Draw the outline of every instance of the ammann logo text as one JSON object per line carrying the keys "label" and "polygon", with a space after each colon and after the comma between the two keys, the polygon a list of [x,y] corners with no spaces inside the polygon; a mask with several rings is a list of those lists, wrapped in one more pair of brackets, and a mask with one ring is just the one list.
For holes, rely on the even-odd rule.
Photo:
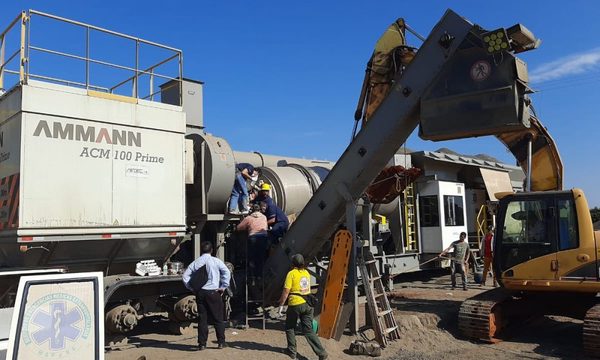
{"label": "ammann logo text", "polygon": [[[44,136],[50,138],[98,143],[102,143],[127,146],[141,147],[141,133],[114,129],[111,131],[105,128],[98,128],[91,126],[76,125],[68,123],[53,122],[51,127],[46,120],[40,120],[33,134],[35,136]],[[0,143],[2,138],[0,136]]]}

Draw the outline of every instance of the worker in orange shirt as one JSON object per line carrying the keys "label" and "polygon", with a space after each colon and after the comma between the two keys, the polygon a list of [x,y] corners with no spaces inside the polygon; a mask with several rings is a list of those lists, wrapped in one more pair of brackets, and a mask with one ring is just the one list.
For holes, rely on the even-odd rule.
{"label": "worker in orange shirt", "polygon": [[484,238],[483,245],[484,269],[483,268],[482,280],[480,286],[484,286],[485,285],[488,272],[492,272],[493,283],[494,287],[498,286],[491,266],[493,259],[493,246],[494,229],[493,225],[488,226],[488,231]]}

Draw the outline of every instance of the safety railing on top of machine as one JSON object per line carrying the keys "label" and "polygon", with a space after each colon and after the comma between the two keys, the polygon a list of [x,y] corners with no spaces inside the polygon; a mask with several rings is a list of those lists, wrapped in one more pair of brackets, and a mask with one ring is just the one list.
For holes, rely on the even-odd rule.
{"label": "safety railing on top of machine", "polygon": [[[80,22],[33,10],[27,10],[18,15],[0,35],[0,94],[20,84],[27,84],[30,79],[81,88],[88,90],[120,95],[146,100],[155,101],[155,96],[167,87],[179,86],[179,101],[178,106],[182,104],[181,82],[183,71],[183,55],[181,50],[121,33]],[[32,32],[32,21],[34,17],[36,26]]]}

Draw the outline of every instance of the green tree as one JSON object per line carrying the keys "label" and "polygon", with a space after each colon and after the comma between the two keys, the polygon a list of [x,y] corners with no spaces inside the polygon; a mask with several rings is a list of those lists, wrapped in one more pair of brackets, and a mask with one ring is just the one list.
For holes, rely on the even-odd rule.
{"label": "green tree", "polygon": [[592,222],[594,223],[600,221],[600,208],[596,207],[592,208],[594,209],[590,209],[591,216],[592,218]]}

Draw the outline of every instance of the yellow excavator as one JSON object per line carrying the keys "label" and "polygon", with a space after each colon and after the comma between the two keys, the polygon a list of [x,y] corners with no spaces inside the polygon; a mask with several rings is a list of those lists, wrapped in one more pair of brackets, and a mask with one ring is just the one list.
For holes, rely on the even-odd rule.
{"label": "yellow excavator", "polygon": [[466,300],[461,306],[459,314],[459,329],[468,338],[490,342],[500,341],[504,331],[509,324],[536,316],[551,315],[566,316],[583,320],[583,343],[585,351],[594,355],[600,355],[600,299],[595,296],[600,290],[600,278],[598,262],[600,231],[594,231],[588,204],[583,192],[579,188],[567,191],[548,191],[498,194],[497,226],[495,236],[493,267],[501,288],[488,291]]}
{"label": "yellow excavator", "polygon": [[[562,315],[584,320],[583,331],[584,348],[590,353],[600,354],[600,301],[596,296],[600,289],[599,247],[600,231],[594,231],[587,201],[582,191],[578,189],[563,191],[563,165],[555,142],[535,114],[531,102],[527,99],[526,104],[529,108],[528,127],[512,128],[492,134],[509,149],[527,175],[527,192],[495,194],[499,201],[496,209],[497,217],[494,252],[494,270],[501,287],[481,294],[467,300],[461,306],[459,316],[459,328],[466,337],[487,342],[500,341],[504,329],[513,321],[544,315]],[[389,27],[379,40],[368,64],[364,83],[355,116],[355,134],[359,120],[364,126],[390,92],[392,80],[415,58],[414,49],[406,45],[406,30],[413,31],[400,18]],[[480,135],[476,129],[463,126],[460,130],[449,130],[443,134],[420,134],[423,139],[442,140]],[[521,25],[517,25],[523,36],[533,40],[534,36]],[[515,53],[537,47],[540,41],[535,41],[533,47],[525,48],[513,47]],[[519,83],[529,92],[526,75]]]}

